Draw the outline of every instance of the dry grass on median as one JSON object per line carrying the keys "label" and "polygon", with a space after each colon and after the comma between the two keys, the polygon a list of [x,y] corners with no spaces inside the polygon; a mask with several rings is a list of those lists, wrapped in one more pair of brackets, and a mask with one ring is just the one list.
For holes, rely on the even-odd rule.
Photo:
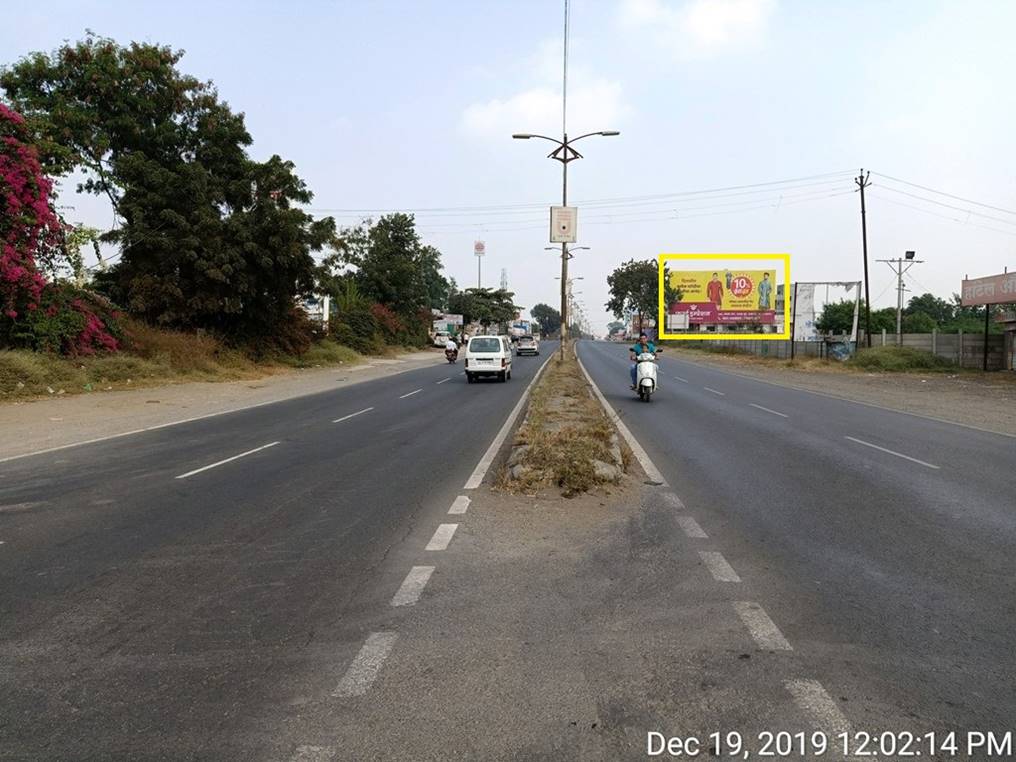
{"label": "dry grass on median", "polygon": [[[614,432],[599,403],[592,395],[575,358],[569,355],[564,361],[554,357],[532,393],[528,413],[514,440],[514,448],[520,448],[521,454],[513,465],[522,466],[520,478],[511,479],[508,466],[504,468],[498,481],[498,488],[507,492],[533,493],[541,487],[555,485],[566,498],[583,493],[617,479],[606,479],[597,472],[595,461],[612,464],[611,443]],[[626,459],[628,454],[622,450],[622,457]]]}

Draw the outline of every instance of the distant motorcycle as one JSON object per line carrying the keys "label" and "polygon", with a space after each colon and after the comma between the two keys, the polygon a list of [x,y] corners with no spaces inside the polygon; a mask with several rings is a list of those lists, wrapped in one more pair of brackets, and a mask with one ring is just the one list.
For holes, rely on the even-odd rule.
{"label": "distant motorcycle", "polygon": [[458,355],[458,349],[445,349],[445,356],[449,363],[453,364],[456,362]]}
{"label": "distant motorcycle", "polygon": [[636,391],[640,399],[644,402],[649,402],[657,387],[657,370],[656,355],[649,352],[644,352],[637,355],[636,360]]}

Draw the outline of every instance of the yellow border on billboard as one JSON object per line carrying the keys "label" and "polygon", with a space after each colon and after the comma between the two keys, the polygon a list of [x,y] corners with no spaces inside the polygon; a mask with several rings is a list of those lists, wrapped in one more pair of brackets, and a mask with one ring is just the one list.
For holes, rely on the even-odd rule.
{"label": "yellow border on billboard", "polygon": [[[770,340],[786,340],[790,338],[791,325],[790,320],[790,253],[666,253],[658,255],[658,312],[657,316],[658,338],[665,340],[742,340],[747,339]],[[666,333],[664,287],[665,263],[671,260],[782,260],[784,275],[784,330],[780,333],[684,333],[670,334]]]}

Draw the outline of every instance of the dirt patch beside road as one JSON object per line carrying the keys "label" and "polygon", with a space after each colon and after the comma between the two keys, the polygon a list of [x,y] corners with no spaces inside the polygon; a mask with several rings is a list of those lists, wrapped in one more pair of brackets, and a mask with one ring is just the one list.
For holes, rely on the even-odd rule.
{"label": "dirt patch beside road", "polygon": [[952,373],[929,372],[873,373],[847,369],[835,364],[814,360],[794,364],[742,355],[716,354],[667,346],[668,355],[694,363],[719,368],[745,376],[786,386],[931,417],[1016,436],[1016,373],[1000,372],[982,374],[968,371]]}

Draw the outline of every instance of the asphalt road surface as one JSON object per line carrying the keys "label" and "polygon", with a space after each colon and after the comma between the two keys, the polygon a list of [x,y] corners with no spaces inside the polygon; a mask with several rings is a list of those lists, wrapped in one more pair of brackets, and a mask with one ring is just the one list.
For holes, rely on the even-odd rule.
{"label": "asphalt road surface", "polygon": [[460,363],[425,368],[316,395],[0,464],[0,759],[287,759],[293,749],[286,731],[320,681],[333,686],[365,640],[364,616],[387,605],[401,578],[391,578],[385,560],[398,555],[406,541],[431,534],[555,345],[545,342],[541,357],[515,359],[512,381],[467,384]]}
{"label": "asphalt road surface", "polygon": [[1016,441],[1010,437],[769,384],[717,369],[660,355],[660,389],[649,404],[640,402],[629,389],[627,347],[617,343],[581,342],[578,354],[599,388],[707,535],[723,549],[713,576],[731,573],[751,584],[764,608],[806,667],[830,693],[867,697],[862,705],[844,704],[842,710],[855,727],[922,730],[1012,731],[1016,705]]}

